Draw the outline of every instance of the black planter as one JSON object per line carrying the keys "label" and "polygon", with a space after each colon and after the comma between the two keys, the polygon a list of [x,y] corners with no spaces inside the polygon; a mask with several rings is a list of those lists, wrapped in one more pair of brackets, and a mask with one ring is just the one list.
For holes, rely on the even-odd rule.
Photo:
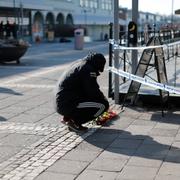
{"label": "black planter", "polygon": [[26,52],[29,46],[28,44],[19,44],[12,42],[4,42],[6,43],[1,43],[0,46],[0,62],[6,62],[15,61],[19,64],[20,63],[20,59]]}

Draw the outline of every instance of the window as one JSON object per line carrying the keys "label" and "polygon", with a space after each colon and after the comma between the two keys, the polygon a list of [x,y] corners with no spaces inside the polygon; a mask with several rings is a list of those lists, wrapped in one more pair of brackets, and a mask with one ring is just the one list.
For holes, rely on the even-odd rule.
{"label": "window", "polygon": [[98,0],[80,0],[80,5],[81,7],[94,8],[98,8]]}
{"label": "window", "polygon": [[102,0],[102,4],[101,8],[105,10],[112,10],[112,1],[110,0]]}
{"label": "window", "polygon": [[68,2],[72,2],[72,0],[51,0],[54,1],[59,1]]}

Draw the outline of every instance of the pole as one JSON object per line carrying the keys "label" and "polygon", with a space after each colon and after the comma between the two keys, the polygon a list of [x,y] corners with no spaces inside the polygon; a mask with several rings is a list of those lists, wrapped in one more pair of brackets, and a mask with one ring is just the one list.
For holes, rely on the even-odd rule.
{"label": "pole", "polygon": [[15,21],[14,21],[16,24],[16,4],[15,0],[13,0],[13,4],[14,12],[14,17]]}
{"label": "pole", "polygon": [[[137,28],[137,34],[138,32],[138,0],[132,0],[132,20],[135,24],[136,22]],[[132,50],[132,71],[133,75],[135,73],[138,62],[138,54],[137,50]]]}
{"label": "pole", "polygon": [[84,21],[85,27],[87,24],[87,11],[88,10],[84,9]]}
{"label": "pole", "polygon": [[21,37],[23,37],[23,21],[24,17],[23,10],[23,5],[21,1],[20,6],[21,11],[20,9],[21,15]]}
{"label": "pole", "polygon": [[[108,93],[108,97],[112,97],[112,73],[113,72],[109,71],[109,84]],[[111,43],[109,43],[109,67],[112,67],[112,60],[113,56],[112,58],[113,51],[113,48]],[[113,23],[110,23],[109,26],[109,38],[112,39],[113,39]]]}
{"label": "pole", "polygon": [[[117,44],[119,44],[119,0],[114,0],[114,42]],[[115,76],[114,94],[115,104],[119,104],[119,77],[116,73]],[[115,68],[119,69],[117,68],[119,68],[119,51],[118,49],[114,49],[114,64]]]}
{"label": "pole", "polygon": [[171,9],[172,13],[171,11],[171,23],[173,27],[173,17],[174,11],[173,13],[174,9],[174,0],[172,0],[172,4]]}
{"label": "pole", "polygon": [[85,9],[83,10],[84,16],[84,23],[85,31],[85,35],[87,35],[87,10]]}

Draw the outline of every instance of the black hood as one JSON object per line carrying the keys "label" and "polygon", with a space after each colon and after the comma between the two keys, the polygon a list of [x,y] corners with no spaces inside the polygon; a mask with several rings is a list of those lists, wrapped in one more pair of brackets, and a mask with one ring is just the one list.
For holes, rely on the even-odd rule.
{"label": "black hood", "polygon": [[89,54],[86,58],[87,62],[94,66],[98,72],[103,72],[104,70],[104,65],[105,67],[106,60],[103,54],[99,53],[93,53]]}

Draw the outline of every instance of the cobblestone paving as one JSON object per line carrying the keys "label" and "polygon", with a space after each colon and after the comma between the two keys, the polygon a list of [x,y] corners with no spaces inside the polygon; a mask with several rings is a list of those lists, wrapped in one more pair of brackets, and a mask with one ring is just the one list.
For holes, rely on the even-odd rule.
{"label": "cobblestone paving", "polygon": [[48,135],[52,133],[60,130],[64,128],[64,126],[62,125],[56,126],[58,125],[53,126],[49,124],[42,125],[38,125],[33,123],[24,123],[2,122],[0,125],[0,133],[20,133],[24,134],[41,135]]}
{"label": "cobblestone paving", "polygon": [[35,124],[31,123],[12,123],[4,122],[0,124],[0,133],[17,133],[26,134],[39,135],[44,136],[40,140],[30,146],[25,148],[18,153],[14,156],[0,164],[0,179],[5,180],[18,180],[20,179],[25,180],[29,180],[33,179],[63,156],[69,151],[75,147],[80,143],[87,137],[96,131],[100,127],[93,124],[86,124],[90,128],[88,132],[81,134],[74,133],[69,131],[66,126],[62,125],[57,126],[51,126],[50,124],[40,125]]}

